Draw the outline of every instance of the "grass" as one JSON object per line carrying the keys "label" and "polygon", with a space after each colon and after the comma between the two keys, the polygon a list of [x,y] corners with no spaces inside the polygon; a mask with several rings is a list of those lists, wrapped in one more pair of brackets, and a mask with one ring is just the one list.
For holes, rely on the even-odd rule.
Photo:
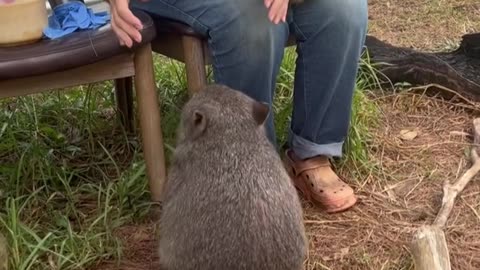
{"label": "grass", "polygon": [[[76,88],[59,90],[48,93],[0,101],[0,230],[8,240],[10,269],[20,270],[35,269],[86,269],[103,260],[119,259],[122,255],[122,244],[114,234],[115,230],[126,224],[133,225],[145,219],[150,208],[149,195],[145,177],[145,167],[137,138],[128,136],[117,123],[114,111],[114,97],[111,83],[106,82]],[[346,164],[360,168],[368,165],[368,146],[370,135],[369,128],[375,124],[376,105],[369,100],[367,91],[375,80],[368,59],[363,58],[354,99],[351,131],[346,146]],[[185,72],[182,65],[175,61],[155,56],[155,72],[161,95],[162,121],[168,158],[171,154],[180,106],[187,100]],[[277,93],[274,106],[279,144],[285,142],[291,107],[294,66],[296,54],[290,47],[286,53],[278,79]]]}
{"label": "grass", "polygon": [[480,13],[480,6],[476,0],[457,0],[453,1],[439,0],[410,0],[393,2],[377,0],[371,0],[369,3],[369,33],[395,45],[409,47],[429,51],[443,51],[456,49],[458,42],[463,34],[477,32],[480,30],[480,21],[476,19]]}

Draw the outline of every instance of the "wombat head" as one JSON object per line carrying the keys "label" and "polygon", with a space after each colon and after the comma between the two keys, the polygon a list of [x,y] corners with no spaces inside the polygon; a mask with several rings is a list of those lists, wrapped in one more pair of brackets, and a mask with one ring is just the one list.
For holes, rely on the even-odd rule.
{"label": "wombat head", "polygon": [[270,111],[269,106],[265,103],[256,101],[248,96],[237,90],[232,89],[226,86],[217,84],[212,84],[193,95],[183,108],[182,113],[178,136],[178,141],[193,141],[207,135],[210,137],[214,134],[220,135],[231,134],[239,134],[245,131],[251,131],[259,128],[263,130],[265,121],[268,117]]}

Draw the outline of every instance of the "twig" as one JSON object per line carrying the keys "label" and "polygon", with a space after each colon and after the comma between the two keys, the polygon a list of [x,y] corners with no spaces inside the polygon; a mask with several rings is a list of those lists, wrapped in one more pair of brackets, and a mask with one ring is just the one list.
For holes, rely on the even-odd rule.
{"label": "twig", "polygon": [[452,209],[454,204],[455,199],[460,192],[462,192],[465,187],[471,180],[480,170],[480,160],[476,151],[476,149],[472,149],[471,153],[473,164],[456,183],[452,185],[448,180],[446,180],[443,187],[443,191],[444,195],[442,201],[442,206],[436,219],[435,218],[434,224],[442,228],[444,227]]}
{"label": "twig", "polygon": [[432,87],[435,87],[439,89],[457,96],[468,104],[475,107],[479,107],[476,104],[466,97],[459,93],[459,92],[449,88],[435,83],[431,83],[423,86],[411,87],[406,90],[403,90],[409,92],[409,91],[424,90],[424,92]]}
{"label": "twig", "polygon": [[[451,212],[456,198],[464,189],[471,180],[480,170],[480,159],[477,152],[478,146],[472,146],[471,153],[472,165],[460,178],[455,184],[451,184],[447,179],[443,187],[443,194],[442,205],[433,224],[429,226],[423,226],[418,229],[411,244],[411,250],[415,265],[417,270],[451,270],[449,250],[444,233],[442,229],[444,227]],[[480,118],[473,119],[474,131],[474,145],[478,145],[480,141]]]}
{"label": "twig", "polygon": [[415,184],[415,186],[403,197],[408,198],[409,195],[421,184],[426,177],[421,177],[419,182]]}
{"label": "twig", "polygon": [[[471,180],[480,170],[480,159],[478,155],[477,149],[475,146],[471,151],[472,166],[468,169],[456,183],[452,185],[447,179],[445,182],[443,188],[443,193],[442,206],[433,224],[442,228],[444,227],[451,212],[456,198],[458,194],[462,192],[466,186]],[[477,145],[480,141],[480,118],[476,118],[473,122],[474,128],[474,144]]]}
{"label": "twig", "polygon": [[475,208],[476,207],[474,207],[467,202],[466,201],[462,196],[461,198],[467,206],[471,209],[474,214],[478,219],[480,222],[480,215]]}

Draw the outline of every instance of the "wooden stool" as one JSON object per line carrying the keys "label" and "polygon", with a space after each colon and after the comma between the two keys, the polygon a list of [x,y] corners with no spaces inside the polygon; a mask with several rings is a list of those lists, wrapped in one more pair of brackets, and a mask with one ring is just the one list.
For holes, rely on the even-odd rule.
{"label": "wooden stool", "polygon": [[[152,200],[160,202],[166,175],[163,140],[160,122],[160,114],[153,70],[152,53],[150,42],[155,38],[156,34],[155,26],[150,16],[140,11],[134,11],[135,15],[142,21],[144,28],[141,32],[142,36],[142,44],[137,44],[131,49],[120,46],[117,37],[108,25],[97,30],[76,32],[56,40],[45,40],[32,44],[22,46],[0,48],[0,98],[19,96],[43,92],[55,89],[108,80],[116,80],[117,100],[118,107],[130,126],[133,122],[129,119],[133,118],[131,99],[131,76],[134,80],[138,106],[143,148]],[[133,125],[128,128],[133,129]]]}
{"label": "wooden stool", "polygon": [[[157,30],[157,36],[152,42],[152,48],[154,52],[158,53],[181,62],[185,63],[188,89],[190,94],[206,86],[207,82],[206,71],[206,65],[210,65],[212,57],[207,45],[207,38],[197,33],[189,26],[181,22],[169,19],[158,17],[151,15]],[[286,44],[287,47],[295,45],[296,43],[294,36],[290,36]]]}

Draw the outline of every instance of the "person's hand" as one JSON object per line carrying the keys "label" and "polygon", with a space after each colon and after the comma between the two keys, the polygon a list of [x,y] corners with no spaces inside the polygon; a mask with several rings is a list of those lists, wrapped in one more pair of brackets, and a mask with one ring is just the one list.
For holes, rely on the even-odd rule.
{"label": "person's hand", "polygon": [[265,5],[269,11],[268,16],[270,20],[271,21],[276,24],[277,24],[281,21],[285,22],[288,9],[289,0],[264,0]]}
{"label": "person's hand", "polygon": [[130,48],[133,44],[133,39],[137,42],[141,42],[141,35],[140,31],[143,26],[140,20],[133,14],[129,8],[129,0],[109,0],[111,8],[111,22],[112,28],[118,38],[121,45],[124,45]]}

